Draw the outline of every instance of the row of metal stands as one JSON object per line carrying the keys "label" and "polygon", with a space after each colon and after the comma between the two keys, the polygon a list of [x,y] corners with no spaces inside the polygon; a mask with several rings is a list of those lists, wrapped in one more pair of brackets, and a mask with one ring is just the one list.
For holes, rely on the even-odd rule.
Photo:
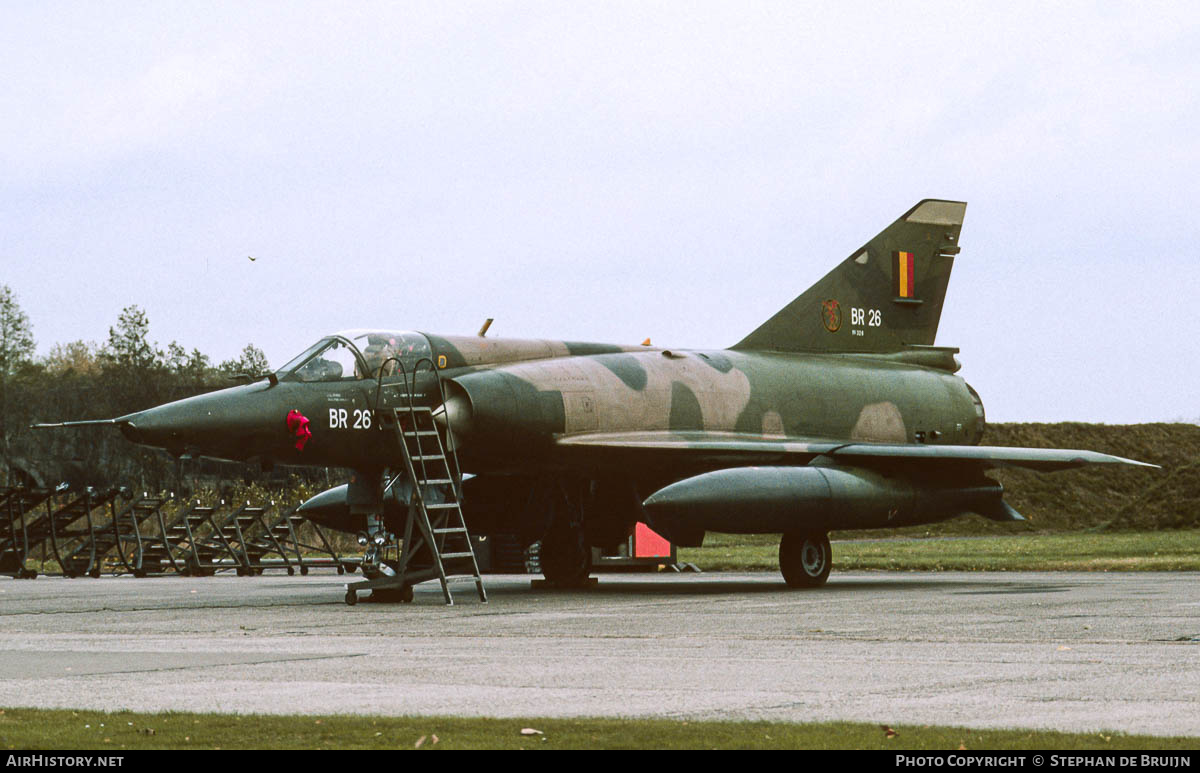
{"label": "row of metal stands", "polygon": [[40,507],[45,504],[47,519],[51,511],[51,498],[57,492],[53,489],[17,487],[0,488],[0,506],[4,507],[6,517],[4,522],[5,532],[0,535],[0,572],[22,578],[37,576],[35,571],[32,575],[25,565],[30,543],[30,520],[32,522],[34,536],[40,529]]}
{"label": "row of metal stands", "polygon": [[63,485],[53,489],[19,487],[2,490],[0,501],[5,509],[5,532],[0,538],[0,571],[23,578],[36,576],[36,571],[27,567],[27,559],[32,549],[40,545],[45,556],[47,547],[65,575],[72,576],[93,573],[98,577],[98,564],[96,550],[100,514],[106,508],[111,508],[123,490],[115,488],[101,491],[89,488],[77,493]]}
{"label": "row of metal stands", "polygon": [[[65,577],[98,576],[106,572],[140,577],[173,573],[196,576],[231,570],[240,575],[257,575],[271,568],[307,574],[310,568],[335,568],[339,574],[356,568],[359,559],[340,555],[321,528],[273,502],[266,505],[190,502],[183,503],[166,496],[132,496],[125,488],[73,490],[62,485],[55,489],[0,487],[0,573],[19,578],[35,578],[40,570],[29,567],[32,561],[45,574],[48,566],[56,563]],[[40,559],[33,554],[40,548]]]}

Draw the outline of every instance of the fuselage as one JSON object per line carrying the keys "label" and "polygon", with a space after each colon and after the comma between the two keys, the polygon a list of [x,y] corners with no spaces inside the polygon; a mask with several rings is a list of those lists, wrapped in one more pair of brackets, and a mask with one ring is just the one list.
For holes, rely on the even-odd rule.
{"label": "fuselage", "polygon": [[418,405],[438,407],[448,398],[446,414],[466,473],[534,473],[572,463],[555,452],[558,441],[591,433],[718,432],[757,438],[799,438],[857,442],[977,444],[983,429],[983,407],[969,386],[947,368],[916,364],[896,355],[845,355],[732,351],[684,351],[570,342],[355,331],[323,340],[267,380],[189,398],[122,418],[118,423],[129,438],[143,444],[231,459],[371,469],[396,464],[394,439],[377,429],[376,410]]}

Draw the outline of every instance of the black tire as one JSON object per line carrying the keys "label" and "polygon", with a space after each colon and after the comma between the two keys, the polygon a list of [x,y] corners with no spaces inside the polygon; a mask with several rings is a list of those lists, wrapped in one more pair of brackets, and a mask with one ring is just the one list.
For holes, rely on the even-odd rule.
{"label": "black tire", "polygon": [[779,559],[781,572],[787,585],[794,588],[805,588],[818,587],[825,584],[832,567],[832,554],[830,542],[826,533],[822,532],[806,533],[788,533],[783,535],[780,546]]}
{"label": "black tire", "polygon": [[591,550],[586,542],[582,528],[560,527],[552,528],[542,541],[540,552],[540,563],[543,574],[548,581],[560,587],[580,587],[586,584],[591,572]]}
{"label": "black tire", "polygon": [[355,590],[350,589],[346,591],[345,598],[345,602],[347,605],[354,606],[358,602],[357,594]]}

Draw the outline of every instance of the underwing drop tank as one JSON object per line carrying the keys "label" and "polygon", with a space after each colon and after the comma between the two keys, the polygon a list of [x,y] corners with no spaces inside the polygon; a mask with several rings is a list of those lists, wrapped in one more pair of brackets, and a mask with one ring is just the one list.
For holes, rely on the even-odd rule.
{"label": "underwing drop tank", "polygon": [[800,466],[743,467],[718,470],[688,478],[662,488],[645,500],[644,507],[653,529],[681,545],[697,544],[696,536],[708,531],[727,533],[779,533],[891,527],[935,522],[971,512],[1000,521],[1025,520],[1002,500],[1003,488],[998,482],[981,475],[958,481],[915,481],[910,477],[890,476],[868,469],[810,465]]}

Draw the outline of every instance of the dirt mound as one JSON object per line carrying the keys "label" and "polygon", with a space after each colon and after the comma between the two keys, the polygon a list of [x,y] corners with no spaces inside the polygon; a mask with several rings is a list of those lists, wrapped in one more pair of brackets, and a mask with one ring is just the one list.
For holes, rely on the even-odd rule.
{"label": "dirt mound", "polygon": [[1006,499],[1039,530],[1200,528],[1200,426],[1189,424],[1110,425],[1075,423],[1050,424],[990,424],[984,445],[1046,447],[1088,449],[1160,465],[1163,469],[1157,470],[1121,465],[1103,465],[1049,474],[1041,474],[1020,470],[1002,470],[991,473],[1006,487]]}

